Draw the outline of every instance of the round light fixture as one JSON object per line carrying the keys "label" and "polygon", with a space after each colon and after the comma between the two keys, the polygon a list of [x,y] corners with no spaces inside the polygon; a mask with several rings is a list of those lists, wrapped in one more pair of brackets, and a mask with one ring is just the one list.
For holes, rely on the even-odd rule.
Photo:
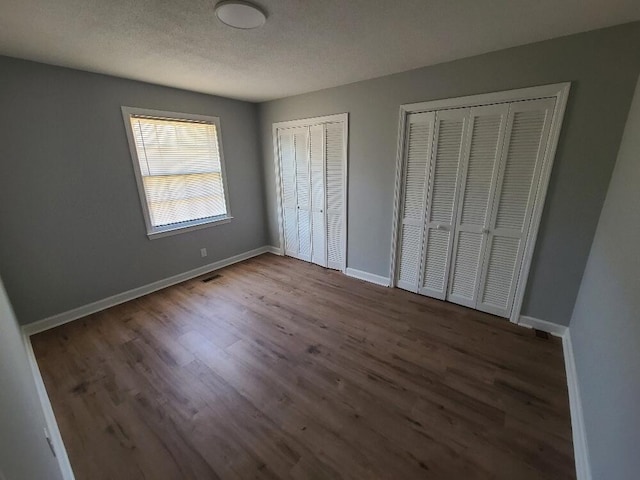
{"label": "round light fixture", "polygon": [[229,0],[218,3],[215,7],[215,12],[218,19],[225,24],[234,28],[243,29],[253,29],[262,26],[266,20],[266,15],[264,11],[257,6],[251,3],[239,0]]}

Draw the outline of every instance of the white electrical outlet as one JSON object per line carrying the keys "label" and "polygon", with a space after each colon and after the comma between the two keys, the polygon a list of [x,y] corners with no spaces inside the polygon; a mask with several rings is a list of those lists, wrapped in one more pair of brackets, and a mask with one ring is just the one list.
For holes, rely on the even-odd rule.
{"label": "white electrical outlet", "polygon": [[207,249],[205,248],[201,248],[200,253],[201,251],[201,257],[207,257]]}

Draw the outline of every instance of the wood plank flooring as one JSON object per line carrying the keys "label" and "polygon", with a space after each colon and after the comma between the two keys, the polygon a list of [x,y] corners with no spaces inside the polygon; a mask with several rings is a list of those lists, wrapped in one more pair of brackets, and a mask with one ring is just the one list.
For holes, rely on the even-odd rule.
{"label": "wood plank flooring", "polygon": [[575,478],[568,399],[561,344],[558,338],[543,339],[500,318],[399,290],[375,286],[305,262],[268,254],[216,271],[220,276],[208,282],[195,279],[31,337],[33,345],[77,480],[118,479],[492,479],[529,480]]}

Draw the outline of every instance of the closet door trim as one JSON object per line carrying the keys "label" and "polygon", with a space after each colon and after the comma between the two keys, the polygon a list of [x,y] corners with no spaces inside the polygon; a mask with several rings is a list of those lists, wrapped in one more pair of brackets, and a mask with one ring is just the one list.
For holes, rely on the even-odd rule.
{"label": "closet door trim", "polygon": [[485,94],[445,99],[402,105],[399,114],[398,141],[397,145],[394,211],[390,267],[391,288],[396,286],[397,273],[399,221],[401,206],[402,176],[402,167],[406,150],[405,145],[406,123],[408,114],[447,109],[473,107],[501,103],[507,103],[544,98],[556,98],[547,145],[542,164],[542,169],[536,189],[534,204],[522,259],[522,263],[516,285],[513,304],[509,317],[511,322],[519,323],[521,309],[536,241],[561,128],[569,93],[571,82],[560,83]]}
{"label": "closet door trim", "polygon": [[283,216],[281,176],[280,156],[278,136],[278,130],[300,127],[309,127],[313,125],[342,122],[343,128],[343,156],[344,160],[343,165],[343,231],[342,246],[343,256],[341,270],[345,274],[347,266],[347,254],[348,224],[347,220],[348,214],[348,132],[349,128],[348,113],[341,113],[332,115],[314,117],[273,123],[272,128],[272,140],[274,151],[273,155],[276,189],[278,228],[279,237],[278,254],[284,255],[284,225]]}

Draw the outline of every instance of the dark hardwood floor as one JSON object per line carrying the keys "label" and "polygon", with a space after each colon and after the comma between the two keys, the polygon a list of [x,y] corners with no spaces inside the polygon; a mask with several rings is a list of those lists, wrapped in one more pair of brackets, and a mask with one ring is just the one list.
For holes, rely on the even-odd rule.
{"label": "dark hardwood floor", "polygon": [[33,345],[77,479],[340,479],[575,479],[567,389],[560,339],[537,337],[533,331],[512,325],[503,319],[399,290],[375,286],[311,264],[267,254],[216,272],[220,276],[208,282],[195,279],[31,337]]}

